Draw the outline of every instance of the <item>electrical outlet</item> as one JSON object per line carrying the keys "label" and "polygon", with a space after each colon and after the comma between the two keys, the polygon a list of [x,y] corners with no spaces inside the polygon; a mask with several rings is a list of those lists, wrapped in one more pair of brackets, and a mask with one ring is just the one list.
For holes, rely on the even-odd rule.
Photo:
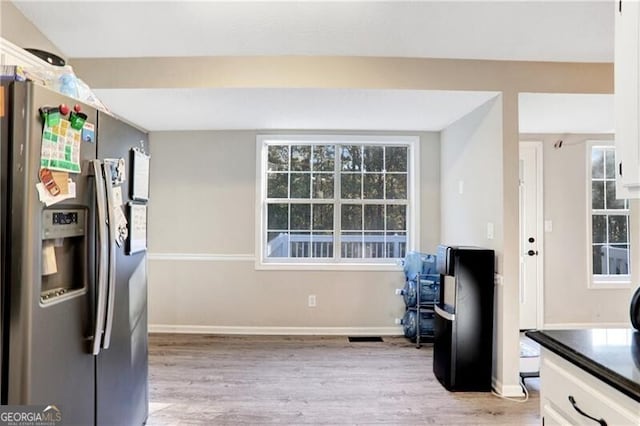
{"label": "electrical outlet", "polygon": [[494,284],[497,286],[504,286],[503,276],[499,274],[496,273],[494,276]]}
{"label": "electrical outlet", "polygon": [[403,289],[397,288],[395,290],[395,295],[403,295]]}
{"label": "electrical outlet", "polygon": [[316,295],[309,295],[308,298],[308,307],[316,307]]}
{"label": "electrical outlet", "polygon": [[398,318],[395,318],[395,325],[402,325],[402,319]]}

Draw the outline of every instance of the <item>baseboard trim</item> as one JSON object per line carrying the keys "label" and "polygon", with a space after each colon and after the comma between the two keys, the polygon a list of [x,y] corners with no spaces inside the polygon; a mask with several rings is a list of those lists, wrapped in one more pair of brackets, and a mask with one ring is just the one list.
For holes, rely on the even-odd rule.
{"label": "baseboard trim", "polygon": [[218,326],[184,325],[150,324],[148,328],[150,333],[204,334],[243,335],[317,335],[372,336],[399,336],[403,335],[402,327],[397,326],[393,327],[255,327],[233,326]]}
{"label": "baseboard trim", "polygon": [[629,328],[629,323],[623,322],[611,322],[609,323],[560,323],[544,324],[543,329],[548,330],[571,329],[582,329],[605,328]]}
{"label": "baseboard trim", "polygon": [[516,398],[520,397],[524,397],[525,395],[521,386],[519,385],[505,385],[495,377],[492,377],[492,387],[495,393],[503,397]]}

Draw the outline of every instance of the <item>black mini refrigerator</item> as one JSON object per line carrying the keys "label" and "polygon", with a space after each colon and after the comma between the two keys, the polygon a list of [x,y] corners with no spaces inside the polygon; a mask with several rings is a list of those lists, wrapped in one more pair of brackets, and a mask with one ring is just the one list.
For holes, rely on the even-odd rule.
{"label": "black mini refrigerator", "polygon": [[435,376],[445,388],[451,391],[491,391],[493,338],[495,254],[493,250],[472,247],[438,246],[437,266],[441,279],[439,302],[435,305],[433,360],[433,367]]}

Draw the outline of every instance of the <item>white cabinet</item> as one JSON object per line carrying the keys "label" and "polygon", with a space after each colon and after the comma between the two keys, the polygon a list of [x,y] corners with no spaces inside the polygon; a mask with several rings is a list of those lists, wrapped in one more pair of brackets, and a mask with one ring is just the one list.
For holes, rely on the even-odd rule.
{"label": "white cabinet", "polygon": [[568,426],[572,425],[571,421],[566,418],[556,410],[552,404],[548,401],[544,404],[542,404],[541,413],[544,420],[544,426]]}
{"label": "white cabinet", "polygon": [[616,198],[640,198],[640,152],[639,148],[640,140],[640,70],[639,66],[640,56],[640,3],[636,0],[615,0],[615,42],[614,75],[616,167]]}
{"label": "white cabinet", "polygon": [[56,68],[32,54],[5,39],[0,38],[0,65],[12,65],[31,68],[47,68],[56,69]]}
{"label": "white cabinet", "polygon": [[596,425],[599,419],[610,425],[640,425],[640,404],[597,378],[546,349],[542,349],[541,380],[541,394],[540,398],[541,410],[545,425]]}

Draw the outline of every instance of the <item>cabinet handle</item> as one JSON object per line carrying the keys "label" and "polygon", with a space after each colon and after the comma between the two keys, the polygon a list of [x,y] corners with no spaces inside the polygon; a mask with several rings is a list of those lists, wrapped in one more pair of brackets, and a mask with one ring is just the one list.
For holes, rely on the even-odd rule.
{"label": "cabinet handle", "polygon": [[573,407],[577,412],[583,416],[588,418],[596,422],[600,425],[603,426],[607,426],[607,422],[603,419],[602,418],[598,419],[587,414],[578,407],[574,397],[570,395],[569,394],[568,398]]}
{"label": "cabinet handle", "polygon": [[619,175],[622,176],[622,162],[620,162],[619,165]]}

